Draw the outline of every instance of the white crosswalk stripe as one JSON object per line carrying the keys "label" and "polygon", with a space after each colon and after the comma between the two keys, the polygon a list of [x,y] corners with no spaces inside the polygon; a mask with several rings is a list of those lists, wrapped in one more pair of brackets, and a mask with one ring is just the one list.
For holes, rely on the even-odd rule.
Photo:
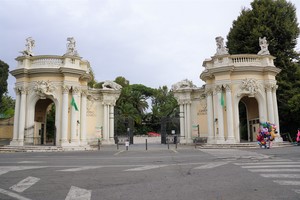
{"label": "white crosswalk stripe", "polygon": [[92,191],[90,190],[88,190],[81,188],[73,186],[72,185],[67,196],[65,199],[66,200],[89,200],[91,199],[91,195]]}
{"label": "white crosswalk stripe", "polygon": [[283,186],[288,186],[293,187],[292,190],[293,191],[297,193],[300,193],[300,189],[296,187],[300,186],[300,181],[296,179],[300,179],[300,162],[297,162],[285,160],[266,160],[264,161],[259,162],[243,163],[233,163],[236,165],[251,172],[257,173],[261,173],[259,175],[265,178],[268,178],[273,181],[273,182]]}
{"label": "white crosswalk stripe", "polygon": [[225,162],[215,162],[213,163],[209,163],[198,167],[192,168],[195,169],[209,169],[221,166],[229,163]]}
{"label": "white crosswalk stripe", "polygon": [[269,158],[269,156],[262,154],[257,153],[255,152],[247,151],[236,149],[200,149],[198,150],[209,154],[210,154],[219,158],[229,159],[236,158],[246,158],[264,159]]}
{"label": "white crosswalk stripe", "polygon": [[10,189],[14,191],[19,192],[19,193],[24,191],[29,188],[40,180],[40,178],[33,177],[29,176],[18,183],[10,187]]}
{"label": "white crosswalk stripe", "polygon": [[15,171],[25,170],[34,169],[46,168],[48,166],[1,166],[0,169],[0,175],[4,174],[8,172]]}
{"label": "white crosswalk stripe", "polygon": [[102,168],[102,166],[82,166],[84,167],[73,168],[61,170],[57,170],[57,171],[72,172],[83,171],[84,170],[95,169]]}
{"label": "white crosswalk stripe", "polygon": [[146,165],[144,166],[135,168],[124,170],[125,171],[143,171],[153,169],[164,167],[169,165]]}

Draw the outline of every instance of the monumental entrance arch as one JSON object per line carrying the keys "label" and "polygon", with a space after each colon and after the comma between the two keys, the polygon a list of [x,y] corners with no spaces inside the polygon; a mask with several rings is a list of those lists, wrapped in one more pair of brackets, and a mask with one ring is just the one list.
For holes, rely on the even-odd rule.
{"label": "monumental entrance arch", "polygon": [[85,147],[101,139],[103,143],[114,143],[114,105],[120,94],[121,86],[111,81],[105,81],[103,85],[103,89],[89,89],[87,84],[90,79],[90,65],[88,61],[82,59],[77,52],[75,39],[71,37],[67,39],[67,51],[63,56],[49,55],[42,55],[34,56],[33,49],[35,43],[32,38],[27,38],[26,49],[20,53],[24,54],[16,58],[18,64],[16,68],[10,72],[16,79],[15,89],[16,97],[13,138],[10,145],[15,146],[46,144],[48,131],[46,126],[47,114],[53,105],[55,108],[55,120],[54,135],[52,145],[67,147]]}
{"label": "monumental entrance arch", "polygon": [[[230,144],[239,143],[245,141],[256,141],[256,135],[261,123],[268,122],[275,124],[277,126],[278,136],[275,141],[283,141],[280,136],[278,110],[276,94],[277,86],[275,77],[281,70],[275,66],[273,60],[276,58],[270,55],[266,38],[259,38],[259,42],[261,49],[257,55],[249,54],[230,55],[224,45],[222,37],[216,37],[217,51],[215,55],[203,62],[204,70],[199,77],[207,84],[200,88],[196,87],[191,81],[187,80],[180,81],[172,86],[174,93],[180,107],[180,131],[181,141],[187,143],[191,143],[193,139],[198,136],[205,138],[209,144]],[[239,108],[241,103],[245,106],[246,110],[247,125],[246,138],[240,134],[241,125]]]}

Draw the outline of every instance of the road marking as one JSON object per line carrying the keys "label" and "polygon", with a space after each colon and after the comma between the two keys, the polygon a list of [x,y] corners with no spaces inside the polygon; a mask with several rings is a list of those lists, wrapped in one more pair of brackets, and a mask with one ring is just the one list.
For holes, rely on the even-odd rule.
{"label": "road marking", "polygon": [[14,198],[20,200],[32,200],[30,199],[29,199],[19,195],[19,194],[14,193],[0,188],[0,193],[1,193]]}
{"label": "road marking", "polygon": [[140,167],[124,170],[125,171],[143,171],[153,169],[164,167],[169,165],[147,165],[145,166]]}
{"label": "road marking", "polygon": [[45,161],[19,161],[21,162],[16,162],[22,164],[35,163],[45,163]]}
{"label": "road marking", "polygon": [[300,172],[300,169],[248,169],[249,171],[254,172]]}
{"label": "road marking", "polygon": [[229,163],[227,162],[217,162],[213,163],[208,163],[208,164],[193,168],[194,169],[209,169],[221,166]]}
{"label": "road marking", "polygon": [[300,190],[298,189],[293,189],[293,191],[299,194],[300,194]]}
{"label": "road marking", "polygon": [[173,149],[171,150],[175,153],[177,153],[179,152]]}
{"label": "road marking", "polygon": [[262,165],[260,166],[242,166],[240,167],[248,169],[253,168],[290,168],[294,167],[295,168],[299,168],[300,166],[300,165]]}
{"label": "road marking", "polygon": [[29,188],[40,180],[40,178],[32,177],[30,176],[26,178],[21,181],[15,185],[12,186],[8,189],[10,189],[17,192],[22,192]]}
{"label": "road marking", "polygon": [[7,172],[16,171],[24,170],[35,169],[45,168],[49,166],[3,166],[1,167],[0,168],[0,175],[7,173]]}
{"label": "road marking", "polygon": [[258,162],[256,163],[235,163],[233,164],[241,166],[244,165],[259,165],[274,164],[274,165],[281,164],[300,164],[300,162]]}
{"label": "road marking", "polygon": [[102,168],[104,166],[83,166],[85,167],[73,168],[61,170],[55,170],[58,171],[71,172],[75,172],[80,171],[92,169]]}
{"label": "road marking", "polygon": [[71,187],[66,198],[64,199],[67,200],[90,200],[91,198],[91,190],[88,190],[73,186],[71,186]]}
{"label": "road marking", "polygon": [[298,186],[300,186],[300,181],[294,181],[280,180],[274,180],[273,182],[277,183],[281,185]]}
{"label": "road marking", "polygon": [[122,150],[118,152],[113,155],[117,155],[125,151],[126,150]]}
{"label": "road marking", "polygon": [[300,174],[259,174],[263,177],[268,178],[300,178]]}

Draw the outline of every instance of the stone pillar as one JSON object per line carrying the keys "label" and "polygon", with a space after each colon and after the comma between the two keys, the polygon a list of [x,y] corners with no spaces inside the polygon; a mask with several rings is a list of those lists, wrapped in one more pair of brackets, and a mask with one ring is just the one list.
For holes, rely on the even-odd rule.
{"label": "stone pillar", "polygon": [[25,121],[26,103],[26,90],[23,86],[21,89],[20,87],[21,97],[19,119],[19,126],[18,133],[19,131],[18,138],[18,144],[21,146],[23,146],[24,142]]}
{"label": "stone pillar", "polygon": [[16,98],[15,107],[14,120],[13,135],[13,139],[10,143],[11,146],[18,146],[18,141],[19,125],[19,120],[20,104],[20,92],[18,88],[15,88]]}
{"label": "stone pillar", "polygon": [[110,140],[109,139],[109,132],[108,134],[109,128],[109,126],[108,122],[109,124],[108,118],[109,120],[109,109],[107,104],[104,104],[104,113],[103,118],[104,116],[103,131],[103,139],[106,141]]}
{"label": "stone pillar", "polygon": [[206,91],[207,108],[207,114],[208,130],[208,138],[207,142],[209,143],[213,143],[214,141],[214,125],[213,110],[213,106],[212,89],[211,91],[210,89]]}
{"label": "stone pillar", "polygon": [[[77,120],[77,112],[74,106],[70,105],[71,107],[71,137],[71,141],[72,145],[78,146],[76,145],[78,145],[77,128],[78,123],[77,122],[78,118]],[[74,100],[77,106],[79,106],[78,101],[78,97],[77,99],[79,90],[77,87],[73,87],[72,94],[72,98],[74,98]]]}
{"label": "stone pillar", "polygon": [[280,129],[279,118],[278,109],[277,100],[276,91],[278,87],[278,85],[275,85],[273,88],[272,95],[274,110],[274,120],[275,118],[274,124],[275,124],[277,129],[276,130],[278,135],[279,136],[275,138],[276,143],[277,142],[282,142],[283,140],[280,133]]}
{"label": "stone pillar", "polygon": [[65,85],[63,86],[62,87],[62,106],[61,123],[61,145],[63,146],[67,144],[68,142],[68,108],[69,104],[68,103],[68,96],[70,87]]}
{"label": "stone pillar", "polygon": [[226,103],[227,121],[227,132],[228,136],[227,141],[229,143],[235,143],[234,133],[233,126],[233,116],[232,97],[230,85],[226,85],[225,90],[226,88]]}
{"label": "stone pillar", "polygon": [[274,114],[274,110],[272,94],[272,89],[273,85],[271,84],[267,84],[265,88],[266,88],[267,100],[268,117],[268,121],[271,123],[275,123]]}
{"label": "stone pillar", "polygon": [[81,105],[80,109],[81,107],[80,118],[80,129],[81,127],[80,134],[81,132],[80,137],[80,143],[81,145],[85,145],[87,144],[86,137],[86,121],[87,105],[87,91],[82,91],[81,96]]}
{"label": "stone pillar", "polygon": [[179,114],[180,118],[180,135],[181,139],[186,139],[184,138],[185,134],[185,123],[184,125],[185,120],[185,116],[184,107],[183,103],[180,103],[180,116]]}
{"label": "stone pillar", "polygon": [[186,112],[187,110],[186,114],[187,112],[186,119],[186,123],[187,137],[187,141],[189,144],[192,140],[191,123],[191,102],[187,102],[186,105]]}
{"label": "stone pillar", "polygon": [[113,139],[114,137],[114,105],[110,105],[109,108],[109,135],[110,139]]}
{"label": "stone pillar", "polygon": [[217,101],[217,112],[218,120],[217,118],[218,128],[217,143],[219,143],[221,144],[225,142],[224,137],[224,123],[223,112],[223,108],[221,104],[222,92],[222,85],[218,85],[217,87],[216,85]]}

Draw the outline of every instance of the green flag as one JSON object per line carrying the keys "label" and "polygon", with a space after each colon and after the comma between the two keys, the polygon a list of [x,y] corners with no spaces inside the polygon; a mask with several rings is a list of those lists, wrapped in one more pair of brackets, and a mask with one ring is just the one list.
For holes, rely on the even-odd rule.
{"label": "green flag", "polygon": [[72,95],[71,106],[73,106],[74,107],[77,112],[78,110],[78,109],[77,105],[73,96]]}
{"label": "green flag", "polygon": [[224,96],[222,91],[221,93],[221,102],[220,102],[222,107],[226,106],[225,105]]}

